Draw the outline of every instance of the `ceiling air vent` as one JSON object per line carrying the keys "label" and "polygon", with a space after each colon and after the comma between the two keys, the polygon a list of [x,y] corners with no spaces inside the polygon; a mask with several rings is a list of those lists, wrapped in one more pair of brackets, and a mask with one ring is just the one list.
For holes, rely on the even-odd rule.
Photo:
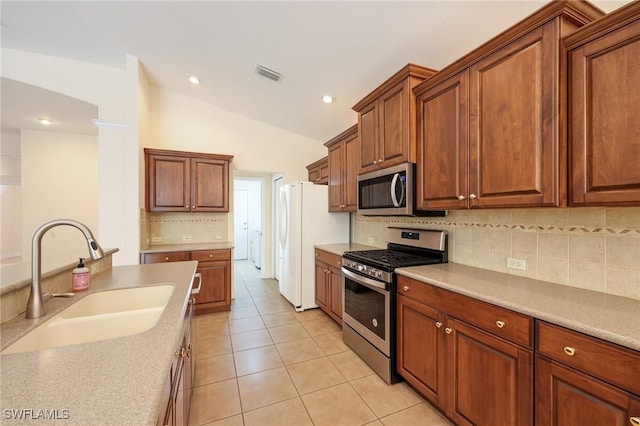
{"label": "ceiling air vent", "polygon": [[278,82],[283,76],[282,74],[276,71],[270,69],[258,64],[256,67],[256,72],[260,75],[276,82]]}

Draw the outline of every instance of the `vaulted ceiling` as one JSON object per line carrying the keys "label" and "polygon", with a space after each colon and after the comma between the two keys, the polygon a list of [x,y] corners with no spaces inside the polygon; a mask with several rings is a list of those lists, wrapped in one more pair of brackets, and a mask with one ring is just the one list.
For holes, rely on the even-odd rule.
{"label": "vaulted ceiling", "polygon": [[[126,54],[139,58],[153,84],[277,127],[323,142],[355,123],[358,119],[351,107],[400,68],[409,62],[440,69],[546,4],[539,0],[491,1],[211,1],[3,1],[1,5],[1,43],[6,48],[121,68],[125,68]],[[278,83],[259,76],[255,70],[257,63],[284,74]],[[592,2],[607,13],[629,1],[600,0]],[[186,80],[191,73],[203,80],[197,87]],[[325,105],[321,99],[325,93],[335,97],[335,103]]]}

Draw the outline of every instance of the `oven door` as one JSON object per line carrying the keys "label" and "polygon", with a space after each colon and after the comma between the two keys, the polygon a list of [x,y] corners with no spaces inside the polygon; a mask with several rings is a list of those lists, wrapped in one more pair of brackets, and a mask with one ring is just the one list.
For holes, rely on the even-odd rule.
{"label": "oven door", "polygon": [[345,268],[342,268],[344,289],[343,296],[343,321],[387,356],[391,357],[390,330],[390,316],[391,302],[390,291],[386,289],[385,283],[359,275]]}

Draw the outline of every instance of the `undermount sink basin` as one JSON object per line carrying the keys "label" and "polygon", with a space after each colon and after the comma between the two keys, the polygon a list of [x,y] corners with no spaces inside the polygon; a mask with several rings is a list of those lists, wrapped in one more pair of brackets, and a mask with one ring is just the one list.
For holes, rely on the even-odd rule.
{"label": "undermount sink basin", "polygon": [[104,291],[91,294],[64,310],[5,349],[1,354],[8,354],[41,350],[49,348],[92,342],[140,333],[151,328],[156,324],[173,292],[174,285],[160,285]]}

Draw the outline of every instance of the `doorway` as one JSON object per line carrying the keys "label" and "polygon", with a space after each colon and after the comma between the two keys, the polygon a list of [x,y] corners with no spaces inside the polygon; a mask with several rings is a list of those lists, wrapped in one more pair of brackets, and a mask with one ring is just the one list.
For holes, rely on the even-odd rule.
{"label": "doorway", "polygon": [[261,269],[262,265],[263,207],[263,197],[262,180],[258,178],[254,178],[234,177],[234,260],[250,260],[256,268]]}

